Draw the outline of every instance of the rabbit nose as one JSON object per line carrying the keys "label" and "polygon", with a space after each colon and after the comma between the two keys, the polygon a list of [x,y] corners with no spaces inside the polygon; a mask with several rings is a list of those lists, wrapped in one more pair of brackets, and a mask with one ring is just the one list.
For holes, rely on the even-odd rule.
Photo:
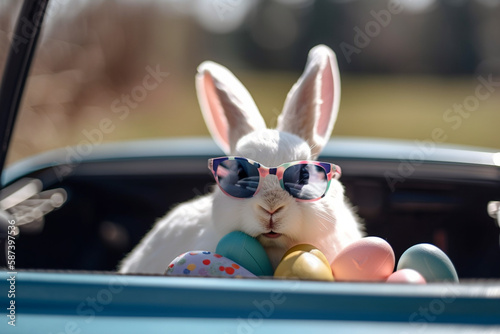
{"label": "rabbit nose", "polygon": [[284,209],[285,206],[283,205],[279,206],[275,208],[266,208],[260,205],[258,205],[259,210],[272,216],[273,215]]}
{"label": "rabbit nose", "polygon": [[270,189],[265,189],[257,196],[255,204],[262,208],[254,207],[259,211],[267,214],[268,215],[275,215],[279,212],[284,211],[286,207],[290,201],[290,195],[286,192],[279,188],[274,187]]}

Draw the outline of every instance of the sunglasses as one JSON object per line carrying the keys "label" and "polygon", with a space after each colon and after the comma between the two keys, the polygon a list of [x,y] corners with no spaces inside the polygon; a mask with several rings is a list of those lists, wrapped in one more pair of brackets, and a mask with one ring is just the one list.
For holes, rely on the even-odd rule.
{"label": "sunglasses", "polygon": [[341,170],[339,166],[329,163],[313,161],[299,161],[286,163],[276,167],[266,167],[257,162],[241,157],[230,156],[208,159],[208,167],[212,172],[217,183],[220,188],[226,195],[237,198],[250,198],[257,194],[261,184],[260,180],[270,175],[276,175],[282,188],[299,201],[314,201],[324,197],[329,187],[332,178],[338,179],[341,174]]}

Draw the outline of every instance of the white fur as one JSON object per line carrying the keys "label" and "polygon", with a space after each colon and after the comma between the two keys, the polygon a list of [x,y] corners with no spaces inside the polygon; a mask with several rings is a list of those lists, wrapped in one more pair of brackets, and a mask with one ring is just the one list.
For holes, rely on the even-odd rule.
{"label": "white fur", "polygon": [[[275,267],[285,252],[294,245],[303,243],[312,244],[322,251],[330,262],[341,249],[361,237],[360,226],[344,196],[343,186],[336,180],[332,180],[329,190],[323,199],[312,202],[299,202],[280,187],[276,176],[270,175],[263,180],[259,191],[254,197],[246,199],[230,198],[216,187],[213,193],[185,203],[178,206],[164,218],[160,220],[133,251],[121,262],[120,273],[163,273],[170,261],[180,254],[192,250],[203,250],[214,251],[220,238],[231,231],[239,230],[257,238],[261,242]],[[245,157],[257,161],[266,167],[274,167],[287,162],[315,159],[329,138],[337,115],[340,93],[340,81],[334,53],[324,45],[311,49],[304,73],[287,96],[283,112],[278,122],[278,130],[267,129],[250,95],[243,86],[226,68],[211,62],[205,62],[198,68],[197,83],[198,96],[205,120],[215,140],[227,154]],[[269,238],[263,235],[272,231],[282,235],[278,238]]]}

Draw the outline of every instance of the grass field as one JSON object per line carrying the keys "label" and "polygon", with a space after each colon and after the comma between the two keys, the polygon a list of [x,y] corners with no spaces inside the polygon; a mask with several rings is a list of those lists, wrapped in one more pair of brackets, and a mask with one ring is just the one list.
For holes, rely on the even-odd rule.
{"label": "grass field", "polygon": [[[488,147],[500,150],[500,87],[477,88],[483,84],[478,79],[469,77],[343,76],[341,106],[333,136],[350,136],[420,140],[431,139],[433,129],[440,128],[446,137],[445,143]],[[101,99],[101,105],[87,106],[84,112],[75,117],[58,114],[56,109],[31,115],[23,108],[15,133],[15,141],[9,156],[9,162],[49,149],[77,144],[87,138],[84,133],[98,128],[104,117],[112,121],[112,130],[103,134],[102,142],[167,137],[209,136],[200,112],[192,79],[171,75],[159,89],[153,92],[141,103],[123,118],[112,112],[111,103],[117,96],[110,95]],[[298,77],[300,73],[240,72],[235,73],[250,91],[269,126],[274,126],[288,91]],[[465,104],[461,114],[448,109]],[[482,100],[475,97],[478,88]]]}

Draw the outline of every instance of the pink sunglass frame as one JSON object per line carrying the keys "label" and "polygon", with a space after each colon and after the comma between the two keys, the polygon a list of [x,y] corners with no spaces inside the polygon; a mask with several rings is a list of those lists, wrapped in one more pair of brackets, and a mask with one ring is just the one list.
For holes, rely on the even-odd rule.
{"label": "pink sunglass frame", "polygon": [[256,161],[242,157],[234,156],[226,156],[224,157],[212,158],[208,160],[208,167],[211,171],[217,184],[223,193],[230,197],[240,199],[246,199],[250,197],[236,197],[226,192],[220,184],[217,175],[217,169],[220,164],[221,163],[228,160],[238,160],[245,161],[256,167],[259,173],[259,180],[257,188],[252,197],[256,195],[259,191],[262,183],[261,180],[270,175],[275,175],[278,179],[282,189],[288,192],[285,187],[283,179],[283,175],[286,169],[292,166],[300,164],[310,164],[318,166],[324,169],[327,177],[327,186],[322,196],[312,199],[301,199],[294,196],[295,200],[305,202],[312,202],[323,198],[328,191],[332,179],[339,179],[341,175],[341,169],[339,166],[332,163],[304,160],[290,162],[282,164],[276,167],[267,167]]}

